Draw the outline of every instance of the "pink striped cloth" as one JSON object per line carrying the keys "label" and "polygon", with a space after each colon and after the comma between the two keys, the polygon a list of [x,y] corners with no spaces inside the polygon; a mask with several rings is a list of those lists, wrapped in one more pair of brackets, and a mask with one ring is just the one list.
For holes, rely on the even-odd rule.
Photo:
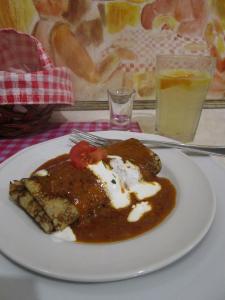
{"label": "pink striped cloth", "polygon": [[[108,122],[69,122],[65,123],[50,123],[48,128],[43,132],[25,137],[10,139],[0,139],[0,163],[17,152],[23,149],[32,145],[52,139],[58,137],[68,134],[74,129],[78,129],[84,131],[103,131],[110,130],[110,126]],[[141,132],[138,122],[132,122],[130,127],[130,131],[137,132]]]}

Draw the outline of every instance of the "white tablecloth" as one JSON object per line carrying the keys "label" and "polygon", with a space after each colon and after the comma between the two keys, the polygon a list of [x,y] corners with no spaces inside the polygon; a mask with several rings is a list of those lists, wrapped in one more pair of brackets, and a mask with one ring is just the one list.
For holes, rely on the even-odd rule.
{"label": "white tablecloth", "polygon": [[[187,255],[178,261],[163,269],[142,277],[117,282],[97,284],[85,284],[66,282],[43,277],[26,270],[16,265],[0,254],[0,300],[6,300],[16,299],[27,300],[59,300],[63,299],[67,300],[72,299],[80,300],[127,299],[131,300],[136,299],[183,300],[225,300],[225,233],[225,202],[224,198],[225,192],[225,160],[205,157],[193,157],[192,159],[199,165],[212,184],[217,196],[217,213],[211,229],[201,243]],[[199,128],[194,142],[202,143],[217,144],[225,144],[225,115],[224,110],[207,110],[203,112]],[[107,112],[82,112],[67,112],[65,113],[56,113],[54,118],[67,118],[74,121],[103,119],[107,119]],[[154,127],[154,111],[138,111],[134,113],[134,120],[138,120],[144,132],[152,132]]]}

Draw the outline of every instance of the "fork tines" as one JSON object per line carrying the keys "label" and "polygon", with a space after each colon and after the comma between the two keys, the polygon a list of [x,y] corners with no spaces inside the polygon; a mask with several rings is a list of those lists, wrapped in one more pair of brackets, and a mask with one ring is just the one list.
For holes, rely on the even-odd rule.
{"label": "fork tines", "polygon": [[108,142],[107,139],[101,138],[89,133],[80,131],[81,130],[74,129],[71,134],[69,139],[70,139],[71,142],[74,143],[84,140],[87,141],[93,145],[98,147],[101,146],[101,147],[107,145]]}

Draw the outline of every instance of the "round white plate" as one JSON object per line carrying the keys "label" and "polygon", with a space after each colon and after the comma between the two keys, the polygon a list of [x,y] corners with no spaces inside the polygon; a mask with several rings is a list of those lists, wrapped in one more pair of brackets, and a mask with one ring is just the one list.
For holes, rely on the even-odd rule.
{"label": "round white plate", "polygon": [[[57,278],[74,281],[93,282],[118,280],[142,275],[164,267],[180,258],[187,253],[201,241],[211,226],[215,213],[216,206],[214,194],[207,179],[197,165],[181,152],[173,149],[159,149],[155,150],[160,156],[163,167],[160,175],[169,178],[175,186],[177,191],[177,203],[175,209],[166,220],[153,230],[131,240],[108,244],[89,244],[62,242],[54,242],[49,235],[43,233],[22,210],[9,200],[8,189],[10,180],[18,179],[28,176],[34,169],[47,160],[57,155],[64,153],[69,150],[68,141],[68,136],[59,138],[30,147],[18,153],[3,163],[0,167],[0,250],[8,257],[19,264],[29,269],[45,275]],[[97,133],[102,136],[125,139],[130,137],[162,139],[162,137],[139,133],[109,131]]]}

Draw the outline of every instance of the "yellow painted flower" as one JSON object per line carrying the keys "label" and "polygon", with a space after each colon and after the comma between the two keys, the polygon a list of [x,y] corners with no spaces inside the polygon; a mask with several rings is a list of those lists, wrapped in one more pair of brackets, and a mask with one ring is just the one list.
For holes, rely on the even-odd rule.
{"label": "yellow painted flower", "polygon": [[225,57],[225,43],[223,35],[218,35],[216,39],[216,48],[218,52],[220,57]]}
{"label": "yellow painted flower", "polygon": [[169,28],[173,30],[177,27],[179,23],[174,17],[165,15],[159,15],[154,18],[152,26],[155,29],[162,29],[165,25]]}
{"label": "yellow painted flower", "polygon": [[23,31],[24,32],[29,33],[33,30],[34,23],[38,17],[37,13],[31,0],[25,0],[21,1],[15,0],[7,0],[3,1],[0,1],[0,28],[13,28],[19,31]]}
{"label": "yellow painted flower", "polygon": [[108,2],[106,8],[106,16],[108,31],[111,33],[115,33],[119,32],[123,29],[128,25],[133,26],[137,25],[137,24],[139,20],[140,11],[140,7],[137,5],[132,4],[125,2]]}
{"label": "yellow painted flower", "polygon": [[211,0],[211,4],[215,11],[218,16],[223,20],[225,20],[225,1],[221,0]]}

